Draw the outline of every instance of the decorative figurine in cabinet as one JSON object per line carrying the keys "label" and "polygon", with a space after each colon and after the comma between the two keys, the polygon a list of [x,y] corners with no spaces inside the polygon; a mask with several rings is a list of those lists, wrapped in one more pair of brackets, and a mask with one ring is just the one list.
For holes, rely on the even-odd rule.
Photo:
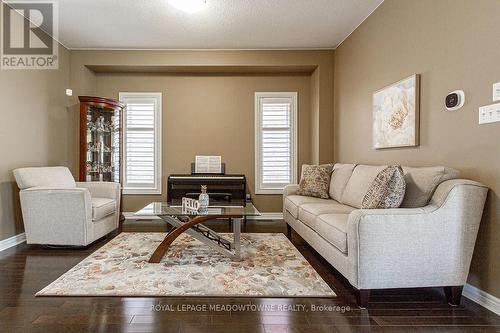
{"label": "decorative figurine in cabinet", "polygon": [[80,181],[100,181],[117,182],[121,183],[122,179],[121,165],[122,149],[122,118],[125,105],[116,100],[97,97],[83,96],[79,96],[80,104],[80,168],[79,173]]}

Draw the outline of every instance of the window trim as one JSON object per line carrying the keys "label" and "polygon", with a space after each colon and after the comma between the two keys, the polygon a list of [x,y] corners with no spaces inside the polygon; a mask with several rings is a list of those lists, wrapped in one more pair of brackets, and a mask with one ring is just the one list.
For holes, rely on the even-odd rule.
{"label": "window trim", "polygon": [[153,188],[141,188],[125,187],[126,181],[126,133],[127,129],[126,124],[127,114],[126,107],[123,113],[123,154],[122,158],[123,166],[123,185],[122,194],[127,195],[139,195],[143,194],[150,195],[162,195],[162,115],[163,111],[162,94],[161,92],[119,92],[119,98],[120,102],[124,103],[123,98],[156,98],[157,102],[157,107],[155,111],[155,124],[154,128],[155,142],[155,170],[157,171],[155,177],[155,184]]}
{"label": "window trim", "polygon": [[255,92],[255,152],[255,194],[283,194],[283,188],[266,188],[261,186],[260,152],[261,142],[261,119],[260,100],[263,98],[292,98],[291,116],[292,122],[291,126],[292,138],[292,154],[291,161],[292,167],[291,184],[297,183],[298,155],[298,115],[297,100],[298,92]]}

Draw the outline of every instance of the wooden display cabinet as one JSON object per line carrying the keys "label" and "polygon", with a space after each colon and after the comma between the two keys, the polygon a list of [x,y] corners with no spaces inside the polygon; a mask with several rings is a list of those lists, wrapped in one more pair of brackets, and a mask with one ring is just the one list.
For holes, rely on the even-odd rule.
{"label": "wooden display cabinet", "polygon": [[123,154],[123,112],[125,105],[116,100],[97,97],[83,96],[79,96],[80,106],[80,162],[79,175],[80,181],[95,181],[122,182],[122,170],[121,161]]}

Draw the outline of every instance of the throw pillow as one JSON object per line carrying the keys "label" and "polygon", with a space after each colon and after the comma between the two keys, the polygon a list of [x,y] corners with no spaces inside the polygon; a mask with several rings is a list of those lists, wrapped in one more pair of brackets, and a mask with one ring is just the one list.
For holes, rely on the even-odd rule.
{"label": "throw pillow", "polygon": [[449,168],[441,166],[436,166],[434,167],[403,167],[403,171],[405,176],[406,188],[405,197],[401,206],[407,208],[423,207],[427,205],[439,184],[447,180],[459,178],[459,171]]}
{"label": "throw pillow", "polygon": [[319,198],[328,199],[329,195],[328,190],[329,190],[330,178],[333,166],[329,164],[324,165],[302,165],[302,173],[298,188],[297,194],[305,196],[317,197]]}
{"label": "throw pillow", "polygon": [[389,166],[380,172],[373,181],[363,199],[361,208],[367,209],[388,208],[396,208],[400,206],[404,198],[406,186],[403,170],[400,166]]}

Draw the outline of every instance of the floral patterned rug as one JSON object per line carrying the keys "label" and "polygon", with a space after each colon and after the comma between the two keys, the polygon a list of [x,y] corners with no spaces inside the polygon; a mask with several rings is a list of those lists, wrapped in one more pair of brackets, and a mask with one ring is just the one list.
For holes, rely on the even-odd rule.
{"label": "floral patterned rug", "polygon": [[[184,234],[177,239],[159,264],[149,264],[148,260],[153,251],[164,238],[165,233],[122,233],[116,237],[42,290],[36,296],[242,296],[265,297],[335,297],[336,295],[287,238],[283,234],[273,233],[248,233],[241,236],[242,262],[233,262],[188,235]],[[221,234],[231,240],[233,234]]]}

